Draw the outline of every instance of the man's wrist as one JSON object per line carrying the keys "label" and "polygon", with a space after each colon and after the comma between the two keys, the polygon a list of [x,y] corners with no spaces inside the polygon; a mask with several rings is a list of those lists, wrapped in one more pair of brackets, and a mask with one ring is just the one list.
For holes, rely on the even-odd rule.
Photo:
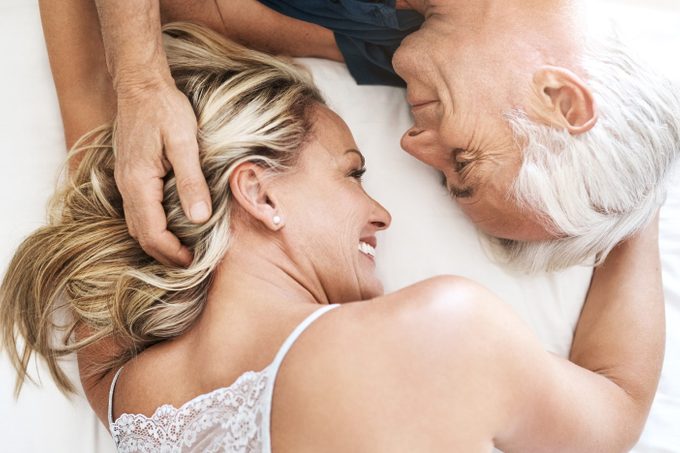
{"label": "man's wrist", "polygon": [[163,45],[160,20],[159,0],[96,0],[99,15],[107,65],[115,90],[119,92],[131,89],[136,90],[140,87],[159,86],[166,85],[172,81]]}
{"label": "man's wrist", "polygon": [[156,67],[150,68],[146,66],[131,65],[118,68],[115,74],[112,74],[114,88],[119,99],[131,96],[135,96],[141,93],[156,90],[170,88],[175,88],[175,84],[166,62],[165,65],[159,65]]}

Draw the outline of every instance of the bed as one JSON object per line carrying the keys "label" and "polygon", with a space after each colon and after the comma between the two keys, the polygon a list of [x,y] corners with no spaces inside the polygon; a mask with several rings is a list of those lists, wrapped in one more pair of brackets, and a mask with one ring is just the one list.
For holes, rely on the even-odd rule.
{"label": "bed", "polygon": [[[461,274],[483,283],[507,301],[532,328],[548,350],[566,357],[591,274],[591,268],[580,266],[556,273],[529,276],[511,272],[489,259],[474,228],[450,200],[436,173],[399,149],[399,138],[411,121],[402,88],[356,86],[343,64],[305,58],[301,63],[309,67],[331,106],[348,122],[367,161],[368,172],[365,178],[366,190],[393,213],[392,227],[379,238],[377,267],[388,291],[437,274]],[[46,201],[53,189],[65,154],[59,113],[43,42],[36,0],[4,0],[0,5],[0,52],[2,56],[0,124],[0,273],[4,271],[11,254],[24,236],[44,222]],[[0,356],[0,452],[114,452],[109,436],[81,397],[66,398],[58,392],[42,365],[34,365],[42,380],[40,385],[27,384],[18,400],[13,400],[13,372],[5,356]],[[646,429],[634,452],[639,453],[680,452],[680,175],[675,176],[661,215],[661,248],[667,311],[667,351],[661,382]],[[622,35],[653,64],[680,83],[680,62],[675,58],[680,47],[680,1],[633,2],[609,2],[601,0],[593,4],[591,17],[598,19],[613,12]],[[66,363],[75,377],[75,363]]]}

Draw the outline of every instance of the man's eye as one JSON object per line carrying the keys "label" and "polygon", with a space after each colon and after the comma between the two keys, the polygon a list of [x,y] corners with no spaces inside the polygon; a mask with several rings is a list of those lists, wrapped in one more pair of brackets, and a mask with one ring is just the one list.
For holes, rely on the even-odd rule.
{"label": "man's eye", "polygon": [[354,170],[348,175],[360,182],[362,181],[362,178],[366,171],[366,167],[362,167],[362,168]]}
{"label": "man's eye", "polygon": [[459,173],[463,171],[469,163],[471,163],[473,159],[469,156],[470,153],[465,150],[461,148],[455,148],[452,152],[452,161],[455,171]]}

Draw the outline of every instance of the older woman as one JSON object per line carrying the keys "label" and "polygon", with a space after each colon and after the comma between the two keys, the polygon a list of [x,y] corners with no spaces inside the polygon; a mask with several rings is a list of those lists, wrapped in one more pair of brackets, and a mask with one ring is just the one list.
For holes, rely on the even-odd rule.
{"label": "older woman", "polygon": [[[385,296],[374,272],[376,233],[390,225],[390,215],[360,187],[364,161],[344,123],[328,109],[305,74],[289,63],[236,46],[194,25],[169,26],[165,46],[175,81],[197,112],[202,169],[208,178],[214,214],[204,226],[190,223],[181,208],[174,174],[165,181],[163,199],[170,230],[192,249],[195,261],[185,269],[164,265],[149,257],[127,232],[122,200],[114,181],[115,148],[110,126],[94,132],[79,146],[83,159],[75,175],[55,199],[50,223],[29,237],[17,251],[0,290],[1,335],[23,382],[31,353],[43,355],[61,388],[71,388],[57,361],[67,352],[84,351],[83,370],[96,360],[102,379],[84,378],[95,412],[107,420],[119,451],[488,451],[494,445],[507,451],[621,451],[631,446],[643,426],[658,378],[663,346],[663,307],[660,289],[655,225],[616,248],[596,274],[575,337],[570,362],[547,354],[525,326],[493,295],[471,282],[455,277],[438,277]],[[115,338],[115,350],[86,352],[103,338]],[[65,345],[55,344],[51,335],[61,326],[68,332]],[[63,306],[73,316],[58,320],[52,315]]]}

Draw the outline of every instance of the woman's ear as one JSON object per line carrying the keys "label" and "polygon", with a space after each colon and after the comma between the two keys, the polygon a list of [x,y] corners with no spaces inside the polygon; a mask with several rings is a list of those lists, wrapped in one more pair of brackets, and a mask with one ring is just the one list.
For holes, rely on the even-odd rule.
{"label": "woman's ear", "polygon": [[283,217],[276,202],[276,198],[271,192],[271,172],[261,166],[251,162],[246,162],[239,165],[235,168],[230,176],[229,184],[234,198],[239,205],[244,210],[255,219],[259,221],[267,228],[275,232],[284,226]]}
{"label": "woman's ear", "polygon": [[567,69],[553,66],[542,66],[534,75],[532,83],[533,95],[530,105],[531,114],[539,120],[551,126],[565,128],[574,136],[588,131],[597,123],[597,111],[592,92],[583,80],[577,75]]}

